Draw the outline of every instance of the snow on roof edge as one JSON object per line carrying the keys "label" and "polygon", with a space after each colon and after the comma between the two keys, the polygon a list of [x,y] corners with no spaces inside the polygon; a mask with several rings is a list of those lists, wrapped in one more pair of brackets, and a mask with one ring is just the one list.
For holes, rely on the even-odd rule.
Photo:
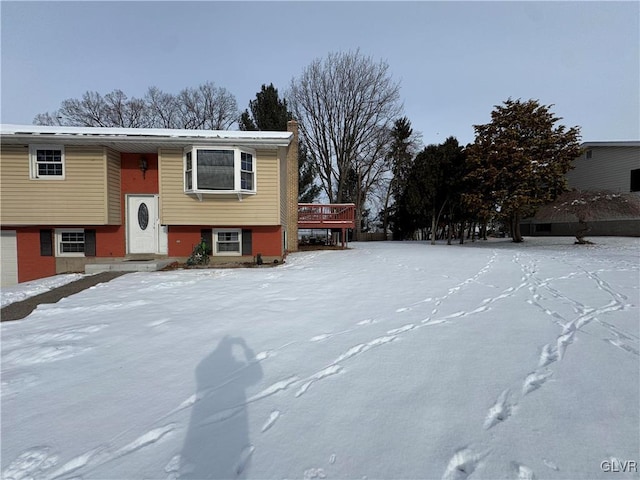
{"label": "snow on roof edge", "polygon": [[290,132],[256,131],[199,130],[177,129],[135,128],[101,127],[44,126],[30,125],[0,124],[0,135],[40,135],[117,137],[134,137],[139,139],[143,137],[160,138],[195,138],[263,140],[290,140],[294,134]]}
{"label": "snow on roof edge", "polygon": [[583,148],[594,147],[635,147],[640,146],[640,140],[615,140],[613,141],[587,141],[582,143],[581,145]]}

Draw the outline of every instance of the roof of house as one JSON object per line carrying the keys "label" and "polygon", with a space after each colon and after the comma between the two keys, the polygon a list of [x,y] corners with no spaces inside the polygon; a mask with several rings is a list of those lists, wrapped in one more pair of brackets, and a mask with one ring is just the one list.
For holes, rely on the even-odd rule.
{"label": "roof of house", "polygon": [[635,141],[599,141],[585,142],[580,146],[587,148],[592,147],[590,148],[597,147],[636,147],[640,146],[640,141],[633,140]]}
{"label": "roof of house", "polygon": [[285,147],[289,145],[293,137],[292,132],[252,131],[235,131],[135,128],[50,126],[0,124],[0,136],[4,144],[29,143],[64,142],[65,145],[99,145],[108,146],[118,151],[141,152],[164,146],[210,145],[214,143],[218,145],[250,146],[256,148],[268,148]]}

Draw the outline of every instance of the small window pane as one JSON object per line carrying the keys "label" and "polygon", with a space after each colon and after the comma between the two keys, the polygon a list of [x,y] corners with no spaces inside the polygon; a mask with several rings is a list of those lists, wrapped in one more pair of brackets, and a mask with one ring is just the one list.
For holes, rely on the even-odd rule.
{"label": "small window pane", "polygon": [[245,152],[241,152],[241,170],[246,171],[253,171],[253,158],[251,154]]}
{"label": "small window pane", "polygon": [[56,149],[37,149],[35,153],[36,163],[36,171],[38,176],[63,176],[62,154],[62,150]]}
{"label": "small window pane", "polygon": [[218,246],[218,251],[221,252],[238,252],[240,251],[240,247],[238,242],[229,242],[227,243],[219,243]]}
{"label": "small window pane", "polygon": [[234,190],[234,152],[231,150],[198,150],[197,155],[197,181],[198,189],[215,190]]}
{"label": "small window pane", "polygon": [[60,164],[38,163],[38,175],[55,175],[62,176],[62,164]]}
{"label": "small window pane", "polygon": [[245,190],[253,190],[253,173],[243,172],[241,172],[241,188]]}
{"label": "small window pane", "polygon": [[62,162],[61,155],[61,150],[37,150],[37,162]]}
{"label": "small window pane", "polygon": [[80,253],[84,252],[84,247],[85,237],[84,232],[62,232],[60,236],[60,247],[59,249],[61,253]]}
{"label": "small window pane", "polygon": [[227,241],[225,242],[234,241],[238,241],[238,232],[219,232],[218,235],[218,240],[221,241]]}

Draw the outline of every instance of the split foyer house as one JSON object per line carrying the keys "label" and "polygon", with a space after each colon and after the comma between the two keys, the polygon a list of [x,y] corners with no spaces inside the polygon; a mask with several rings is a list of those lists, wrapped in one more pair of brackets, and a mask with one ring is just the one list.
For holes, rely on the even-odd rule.
{"label": "split foyer house", "polygon": [[289,132],[258,132],[2,125],[0,132],[0,216],[2,232],[1,254],[2,286],[63,273],[84,271],[85,265],[111,259],[144,258],[186,258],[203,237],[210,246],[212,261],[251,261],[259,253],[268,261],[281,260],[285,253],[297,249],[297,198],[298,192],[297,123],[289,122]]}

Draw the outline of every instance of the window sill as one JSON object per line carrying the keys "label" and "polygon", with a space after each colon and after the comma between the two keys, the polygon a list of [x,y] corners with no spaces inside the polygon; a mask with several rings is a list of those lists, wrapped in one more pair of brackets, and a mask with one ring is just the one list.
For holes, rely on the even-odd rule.
{"label": "window sill", "polygon": [[236,191],[238,190],[186,190],[184,194],[191,195],[195,195],[198,199],[198,200],[202,201],[204,195],[225,196],[237,196],[238,200],[241,202],[244,196],[249,196],[256,195],[257,191],[242,190]]}

